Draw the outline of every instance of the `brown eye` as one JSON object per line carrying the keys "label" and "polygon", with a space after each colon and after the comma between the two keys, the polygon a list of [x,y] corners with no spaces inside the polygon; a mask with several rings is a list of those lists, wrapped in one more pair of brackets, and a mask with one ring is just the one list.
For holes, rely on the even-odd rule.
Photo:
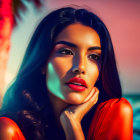
{"label": "brown eye", "polygon": [[61,54],[68,55],[73,55],[73,54],[72,50],[68,49],[62,49],[58,52]]}
{"label": "brown eye", "polygon": [[87,57],[92,60],[97,61],[100,59],[100,55],[96,54],[92,54]]}

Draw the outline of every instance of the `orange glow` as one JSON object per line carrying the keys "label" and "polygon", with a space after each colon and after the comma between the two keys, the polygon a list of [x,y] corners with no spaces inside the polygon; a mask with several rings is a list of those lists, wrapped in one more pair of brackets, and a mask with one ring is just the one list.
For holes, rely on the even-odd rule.
{"label": "orange glow", "polygon": [[5,76],[5,75],[8,59],[9,54],[10,46],[11,33],[13,28],[13,17],[12,8],[11,4],[12,0],[3,0],[2,2],[1,0],[0,7],[0,100],[1,98],[4,86],[5,80],[4,82]]}

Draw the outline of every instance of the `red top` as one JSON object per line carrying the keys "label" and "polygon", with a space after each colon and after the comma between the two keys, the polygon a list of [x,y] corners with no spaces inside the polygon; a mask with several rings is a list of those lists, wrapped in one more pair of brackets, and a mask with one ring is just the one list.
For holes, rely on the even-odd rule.
{"label": "red top", "polygon": [[20,129],[14,121],[6,117],[1,117],[0,120],[0,140],[25,140],[25,138],[22,133]]}
{"label": "red top", "polygon": [[130,104],[125,98],[120,98],[122,99],[111,99],[107,101],[102,103],[98,106],[89,129],[88,136],[87,140],[133,140],[133,113],[132,108]]}
{"label": "red top", "polygon": [[[94,114],[93,119],[89,129],[87,140],[132,140],[133,138],[133,115],[132,108],[130,104],[125,98],[120,98],[122,99],[111,99],[98,105],[95,115]],[[15,122],[10,119],[5,117],[1,117],[0,120],[0,140],[25,140],[25,139],[19,127],[17,126]]]}

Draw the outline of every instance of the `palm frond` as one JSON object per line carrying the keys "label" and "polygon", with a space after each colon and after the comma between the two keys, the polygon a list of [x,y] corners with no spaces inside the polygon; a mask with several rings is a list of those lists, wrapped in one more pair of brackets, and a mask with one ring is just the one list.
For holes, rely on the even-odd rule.
{"label": "palm frond", "polygon": [[26,2],[24,1],[23,3],[23,0],[13,0],[12,3],[13,14],[14,26],[18,25],[17,24],[17,20],[22,20],[22,18],[20,14],[20,12],[26,12],[28,9],[26,4],[27,2],[33,4],[37,9],[38,11],[42,5],[43,7],[43,0],[26,0]]}

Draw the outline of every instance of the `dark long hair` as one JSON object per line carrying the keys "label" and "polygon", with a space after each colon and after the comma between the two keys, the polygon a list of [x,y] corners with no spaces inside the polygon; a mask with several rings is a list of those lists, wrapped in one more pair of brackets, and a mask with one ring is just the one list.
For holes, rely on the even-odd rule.
{"label": "dark long hair", "polygon": [[56,36],[66,27],[71,24],[78,22],[82,24],[90,27],[94,29],[99,35],[101,42],[102,49],[101,64],[100,76],[98,81],[96,83],[96,87],[100,90],[99,102],[107,100],[111,98],[120,98],[122,95],[120,82],[117,69],[116,64],[112,42],[108,31],[106,27],[99,17],[85,9],[80,9],[69,7],[65,7],[52,12],[43,19],[35,31],[30,42],[28,46],[22,63],[16,78],[12,85],[6,92],[3,100],[3,104],[0,112],[0,116],[6,116],[11,118],[18,124],[26,138],[27,139],[45,139],[45,135],[49,134],[53,128],[53,115],[51,111],[51,108],[47,94],[46,83],[45,75],[41,72],[43,67],[46,63],[50,55],[53,48],[53,42]]}

